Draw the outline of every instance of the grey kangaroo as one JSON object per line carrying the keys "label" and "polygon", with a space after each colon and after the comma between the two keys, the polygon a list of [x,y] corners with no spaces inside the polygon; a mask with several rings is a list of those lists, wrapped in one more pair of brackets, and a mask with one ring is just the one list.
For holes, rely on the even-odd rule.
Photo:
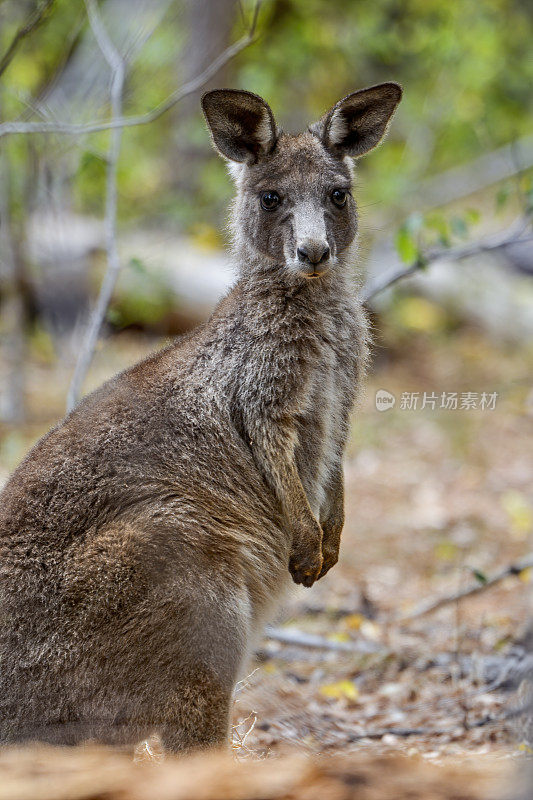
{"label": "grey kangaroo", "polygon": [[266,101],[247,91],[215,90],[204,95],[202,105],[215,147],[230,164],[237,191],[233,212],[234,256],[239,278],[204,325],[104,384],[37,443],[9,480],[0,497],[0,742],[32,740],[71,744],[87,740],[129,745],[157,732],[168,751],[180,752],[227,743],[233,690],[255,641],[292,579],[308,588],[336,563],[344,517],[342,459],[352,406],[362,381],[367,357],[367,327],[352,276],[349,249],[357,232],[357,213],[352,191],[351,157],[361,156],[380,142],[402,94],[398,84],[387,83],[350,94],[301,135],[290,135],[278,129]]}

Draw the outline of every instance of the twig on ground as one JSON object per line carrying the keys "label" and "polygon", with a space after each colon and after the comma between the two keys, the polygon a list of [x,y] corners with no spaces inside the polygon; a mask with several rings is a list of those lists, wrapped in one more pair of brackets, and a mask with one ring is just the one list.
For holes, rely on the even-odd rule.
{"label": "twig on ground", "polygon": [[[83,341],[67,397],[67,412],[77,404],[83,382],[93,357],[100,330],[120,272],[120,261],[118,252],[116,231],[117,213],[117,170],[121,144],[122,128],[116,128],[112,131],[107,160],[105,228],[107,260],[107,266],[95,307],[90,318],[87,333]],[[122,101],[125,73],[124,61],[111,41],[104,26],[95,0],[85,0],[89,21],[98,45],[112,72],[110,96],[112,118],[119,118],[122,110]]]}
{"label": "twig on ground", "polygon": [[371,731],[367,731],[355,734],[351,734],[348,739],[349,742],[359,741],[363,739],[381,739],[388,734],[400,738],[406,738],[412,736],[438,736],[448,734],[452,734],[459,728],[470,730],[476,729],[488,725],[506,721],[507,716],[497,717],[488,715],[474,722],[464,724],[461,720],[454,728],[393,728]]}
{"label": "twig on ground", "polygon": [[384,653],[385,649],[379,645],[367,641],[353,642],[346,642],[330,640],[321,636],[306,633],[294,628],[278,628],[267,626],[265,633],[267,638],[285,644],[302,647],[320,649],[341,652],[365,654]]}
{"label": "twig on ground", "polygon": [[363,739],[381,739],[387,735],[391,735],[401,738],[406,738],[412,736],[439,736],[449,734],[453,734],[458,728],[469,731],[490,725],[502,724],[521,716],[531,711],[533,704],[530,703],[523,706],[508,710],[502,714],[495,716],[489,714],[473,722],[458,720],[457,725],[453,727],[439,728],[438,727],[430,728],[423,727],[417,728],[391,728],[371,731],[367,731],[350,735],[348,739],[349,742],[359,741]]}
{"label": "twig on ground", "polygon": [[18,29],[5,53],[0,59],[0,77],[4,73],[13,59],[21,42],[43,22],[46,14],[51,8],[56,0],[46,0],[36,6],[24,24]]}
{"label": "twig on ground", "polygon": [[126,117],[120,116],[104,122],[92,122],[83,124],[54,122],[7,122],[0,124],[0,138],[7,135],[18,134],[52,133],[67,135],[80,135],[103,131],[143,125],[153,122],[171,109],[179,102],[202,87],[206,83],[224,66],[239,53],[253,42],[255,38],[259,12],[261,5],[261,0],[256,1],[251,24],[248,32],[235,43],[227,48],[215,59],[197,76],[180,88],[176,90],[152,110],[144,114]]}
{"label": "twig on ground", "polygon": [[[255,728],[257,721],[257,714],[253,710],[247,717],[232,727],[232,746],[234,750],[245,750],[249,752],[249,749],[246,744],[246,740]],[[245,730],[243,734],[239,733],[239,728],[249,721],[251,720],[249,727]]]}
{"label": "twig on ground", "polygon": [[423,602],[408,613],[394,617],[389,621],[396,622],[404,622],[419,618],[431,613],[465,598],[479,594],[499,583],[506,578],[514,575],[518,575],[523,571],[527,569],[533,568],[533,553],[517,562],[506,566],[495,573],[485,581],[472,584],[464,589],[437,599]]}
{"label": "twig on ground", "polygon": [[242,691],[250,686],[250,680],[259,669],[259,667],[256,667],[246,676],[235,684],[234,692],[234,696],[238,695]]}
{"label": "twig on ground", "polygon": [[422,258],[417,259],[412,265],[390,272],[378,277],[362,290],[361,300],[366,304],[377,295],[397,282],[413,275],[420,271],[424,270],[431,264],[441,260],[458,261],[485,252],[490,252],[513,244],[533,241],[533,234],[525,234],[531,222],[530,217],[518,220],[505,231],[472,243],[446,249],[441,249],[430,252]]}

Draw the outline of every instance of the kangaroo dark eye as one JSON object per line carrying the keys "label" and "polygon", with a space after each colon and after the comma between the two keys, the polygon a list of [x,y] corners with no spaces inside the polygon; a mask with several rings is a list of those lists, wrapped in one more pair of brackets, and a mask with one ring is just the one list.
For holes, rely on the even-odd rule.
{"label": "kangaroo dark eye", "polygon": [[268,210],[272,210],[278,206],[280,202],[280,198],[276,191],[270,191],[268,192],[264,192],[261,196],[261,205],[263,209]]}
{"label": "kangaroo dark eye", "polygon": [[346,202],[347,196],[347,192],[341,189],[334,189],[331,195],[331,198],[334,204],[339,208],[344,206]]}

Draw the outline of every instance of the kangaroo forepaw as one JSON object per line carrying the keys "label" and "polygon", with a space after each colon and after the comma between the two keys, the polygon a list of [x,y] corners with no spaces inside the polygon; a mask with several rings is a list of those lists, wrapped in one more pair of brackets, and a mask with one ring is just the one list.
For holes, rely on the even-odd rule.
{"label": "kangaroo forepaw", "polygon": [[291,555],[289,562],[289,570],[295,583],[300,584],[306,587],[310,587],[318,578],[321,572],[323,559],[321,553],[306,556],[300,557],[296,554]]}
{"label": "kangaroo forepaw", "polygon": [[320,573],[318,579],[322,578],[338,561],[339,552],[338,547],[334,548],[326,548],[325,546],[323,553],[323,562]]}

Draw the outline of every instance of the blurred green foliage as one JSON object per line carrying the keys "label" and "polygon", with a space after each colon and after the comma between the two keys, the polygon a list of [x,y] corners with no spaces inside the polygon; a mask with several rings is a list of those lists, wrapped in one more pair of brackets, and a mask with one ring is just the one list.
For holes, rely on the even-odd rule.
{"label": "blurred green foliage", "polygon": [[468,208],[461,214],[448,215],[439,211],[432,211],[425,214],[418,212],[410,214],[398,229],[395,242],[397,251],[402,261],[407,264],[412,264],[416,261],[423,269],[426,255],[433,250],[441,250],[468,239],[471,227],[479,223],[481,215],[476,208]]}
{"label": "blurred green foliage", "polygon": [[170,291],[165,278],[153,269],[148,271],[145,265],[140,259],[132,258],[122,272],[119,281],[112,306],[108,309],[107,316],[108,321],[116,328],[123,328],[133,325],[149,328],[156,327],[158,322],[173,310],[180,300]]}
{"label": "blurred green foliage", "polygon": [[[360,166],[372,179],[362,178],[364,203],[401,208],[404,192],[422,178],[467,160],[529,132],[533,102],[532,15],[524,0],[465,0],[449,3],[436,0],[267,0],[261,9],[258,40],[236,58],[225,75],[226,83],[258,92],[268,98],[281,124],[288,129],[298,129],[323,113],[336,99],[359,87],[391,79],[403,83],[406,92],[386,145]],[[187,227],[201,216],[218,224],[225,213],[231,189],[222,164],[207,155],[210,146],[199,111],[181,127],[180,106],[151,125],[125,131],[120,166],[121,218],[169,216]],[[2,115],[5,120],[28,115],[32,99],[41,95],[76,48],[87,26],[82,0],[58,0],[47,20],[25,41],[3,77]],[[148,110],[163,100],[183,79],[180,57],[187,36],[181,4],[174,2],[130,68],[124,107],[127,114]],[[86,137],[80,143],[74,193],[79,211],[101,211],[108,133]],[[34,3],[5,0],[0,4],[1,44],[3,51]],[[180,141],[194,150],[197,167],[195,184],[190,191],[180,183]],[[12,139],[8,146],[15,163],[28,163],[28,143]],[[401,232],[403,256],[412,255],[412,242]],[[236,11],[234,37],[243,33],[244,21]],[[65,147],[65,139],[48,142],[48,146]],[[243,10],[250,15],[252,3],[246,2]]]}

